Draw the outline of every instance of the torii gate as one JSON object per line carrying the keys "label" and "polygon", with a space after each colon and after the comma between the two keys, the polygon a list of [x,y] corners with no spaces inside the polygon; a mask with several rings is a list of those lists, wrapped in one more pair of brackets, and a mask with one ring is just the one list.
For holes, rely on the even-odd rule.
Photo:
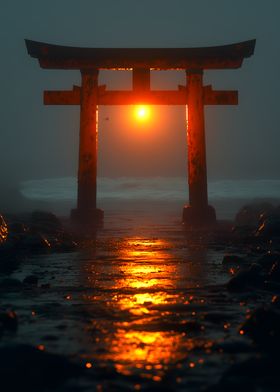
{"label": "torii gate", "polygon": [[[69,91],[44,91],[44,105],[80,105],[80,134],[77,209],[71,211],[71,215],[74,220],[83,223],[96,223],[102,221],[104,212],[96,207],[97,147],[98,128],[97,123],[97,113],[99,105],[129,105],[140,104],[163,105],[187,105],[187,132],[189,203],[183,210],[183,222],[190,224],[214,223],[216,218],[215,209],[208,204],[206,157],[204,117],[204,105],[238,105],[238,91],[213,91],[211,86],[203,86],[203,69],[235,69],[241,66],[244,58],[251,56],[254,52],[255,40],[222,46],[199,48],[120,48],[85,48],[62,46],[26,40],[26,45],[29,55],[38,59],[41,67],[49,69],[75,69],[80,70],[82,79],[80,87],[75,86]],[[150,86],[150,70],[170,70],[186,70],[186,86],[178,86],[178,90],[168,91],[151,91]],[[98,85],[98,74],[100,69],[127,70],[133,70],[133,87],[131,91],[108,91],[105,86]]]}

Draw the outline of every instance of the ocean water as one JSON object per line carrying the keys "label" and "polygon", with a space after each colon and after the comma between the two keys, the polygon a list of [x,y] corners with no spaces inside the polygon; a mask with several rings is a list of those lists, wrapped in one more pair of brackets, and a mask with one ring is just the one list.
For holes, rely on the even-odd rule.
{"label": "ocean water", "polygon": [[[123,177],[119,178],[98,178],[98,199],[101,201],[105,199],[118,200],[135,200],[181,202],[185,202],[188,197],[188,188],[186,179],[182,177],[166,177],[136,178]],[[270,179],[261,179],[259,180],[227,180],[209,181],[208,190],[210,200],[245,199],[280,199],[280,180]],[[46,201],[76,201],[77,185],[76,178],[72,177],[63,177],[61,178],[56,178],[37,180],[31,180],[22,182],[20,191],[22,195],[28,199]]]}
{"label": "ocean water", "polygon": [[[98,184],[97,199],[98,207],[105,210],[103,211],[124,214],[128,212],[132,213],[134,219],[142,214],[152,214],[154,219],[164,215],[171,214],[175,217],[181,217],[182,207],[188,200],[188,187],[186,178],[180,177],[166,177],[136,178],[122,177],[120,178],[98,178]],[[209,181],[208,189],[209,197],[209,203],[214,206],[219,219],[232,219],[236,213],[243,205],[261,200],[268,200],[280,205],[280,180],[266,180],[231,180]],[[68,216],[71,209],[76,207],[77,182],[75,177],[64,177],[47,179],[26,181],[21,183],[20,192],[29,210],[38,209],[49,210],[62,216]]]}

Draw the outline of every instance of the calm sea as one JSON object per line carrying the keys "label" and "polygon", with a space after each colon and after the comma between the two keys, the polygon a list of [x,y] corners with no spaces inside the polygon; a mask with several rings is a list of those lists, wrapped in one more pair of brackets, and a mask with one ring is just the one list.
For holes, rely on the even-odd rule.
{"label": "calm sea", "polygon": [[[185,203],[188,198],[188,190],[186,178],[175,177],[133,178],[124,177],[120,178],[98,178],[98,200],[99,206],[107,208],[116,205],[126,206],[134,203],[138,203],[138,205],[150,203],[154,205],[158,202],[159,205],[175,205],[179,206]],[[256,200],[262,199],[280,201],[280,180],[270,179],[260,179],[258,180],[229,180],[209,181],[209,197],[210,201],[220,212],[223,217],[231,217],[241,205],[246,201],[250,202]],[[27,200],[46,203],[50,205],[58,203],[58,204],[70,207],[75,205],[77,186],[75,177],[64,177],[62,178],[56,178],[37,180],[31,180],[22,182],[20,192]]]}

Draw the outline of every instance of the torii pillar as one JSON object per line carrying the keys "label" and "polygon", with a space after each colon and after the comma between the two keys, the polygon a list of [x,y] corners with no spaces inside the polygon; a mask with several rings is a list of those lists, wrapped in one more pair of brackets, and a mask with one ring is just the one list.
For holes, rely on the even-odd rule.
{"label": "torii pillar", "polygon": [[80,133],[78,171],[78,185],[77,208],[71,211],[71,216],[73,220],[81,223],[88,222],[102,222],[104,214],[102,210],[96,208],[97,182],[97,159],[98,127],[98,75],[99,71],[96,69],[81,70],[82,80],[80,91]]}
{"label": "torii pillar", "polygon": [[216,213],[213,207],[208,205],[207,176],[206,153],[205,132],[204,109],[204,98],[203,75],[203,70],[200,69],[196,70],[186,70],[187,84],[187,127],[188,166],[189,203],[183,210],[183,222],[190,225],[197,224],[213,224],[216,220]]}

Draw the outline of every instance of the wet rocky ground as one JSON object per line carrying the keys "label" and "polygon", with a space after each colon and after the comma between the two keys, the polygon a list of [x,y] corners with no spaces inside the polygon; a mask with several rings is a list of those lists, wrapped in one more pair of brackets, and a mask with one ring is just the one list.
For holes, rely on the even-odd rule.
{"label": "wet rocky ground", "polygon": [[190,229],[183,226],[177,216],[127,213],[123,214],[112,213],[106,217],[104,227],[78,235],[67,228],[54,215],[37,212],[31,215],[4,216],[0,222],[0,391],[134,391],[237,391],[278,391],[280,387],[279,368],[280,324],[280,216],[278,208],[263,204],[242,208],[234,222],[221,222],[214,228],[207,230]]}

